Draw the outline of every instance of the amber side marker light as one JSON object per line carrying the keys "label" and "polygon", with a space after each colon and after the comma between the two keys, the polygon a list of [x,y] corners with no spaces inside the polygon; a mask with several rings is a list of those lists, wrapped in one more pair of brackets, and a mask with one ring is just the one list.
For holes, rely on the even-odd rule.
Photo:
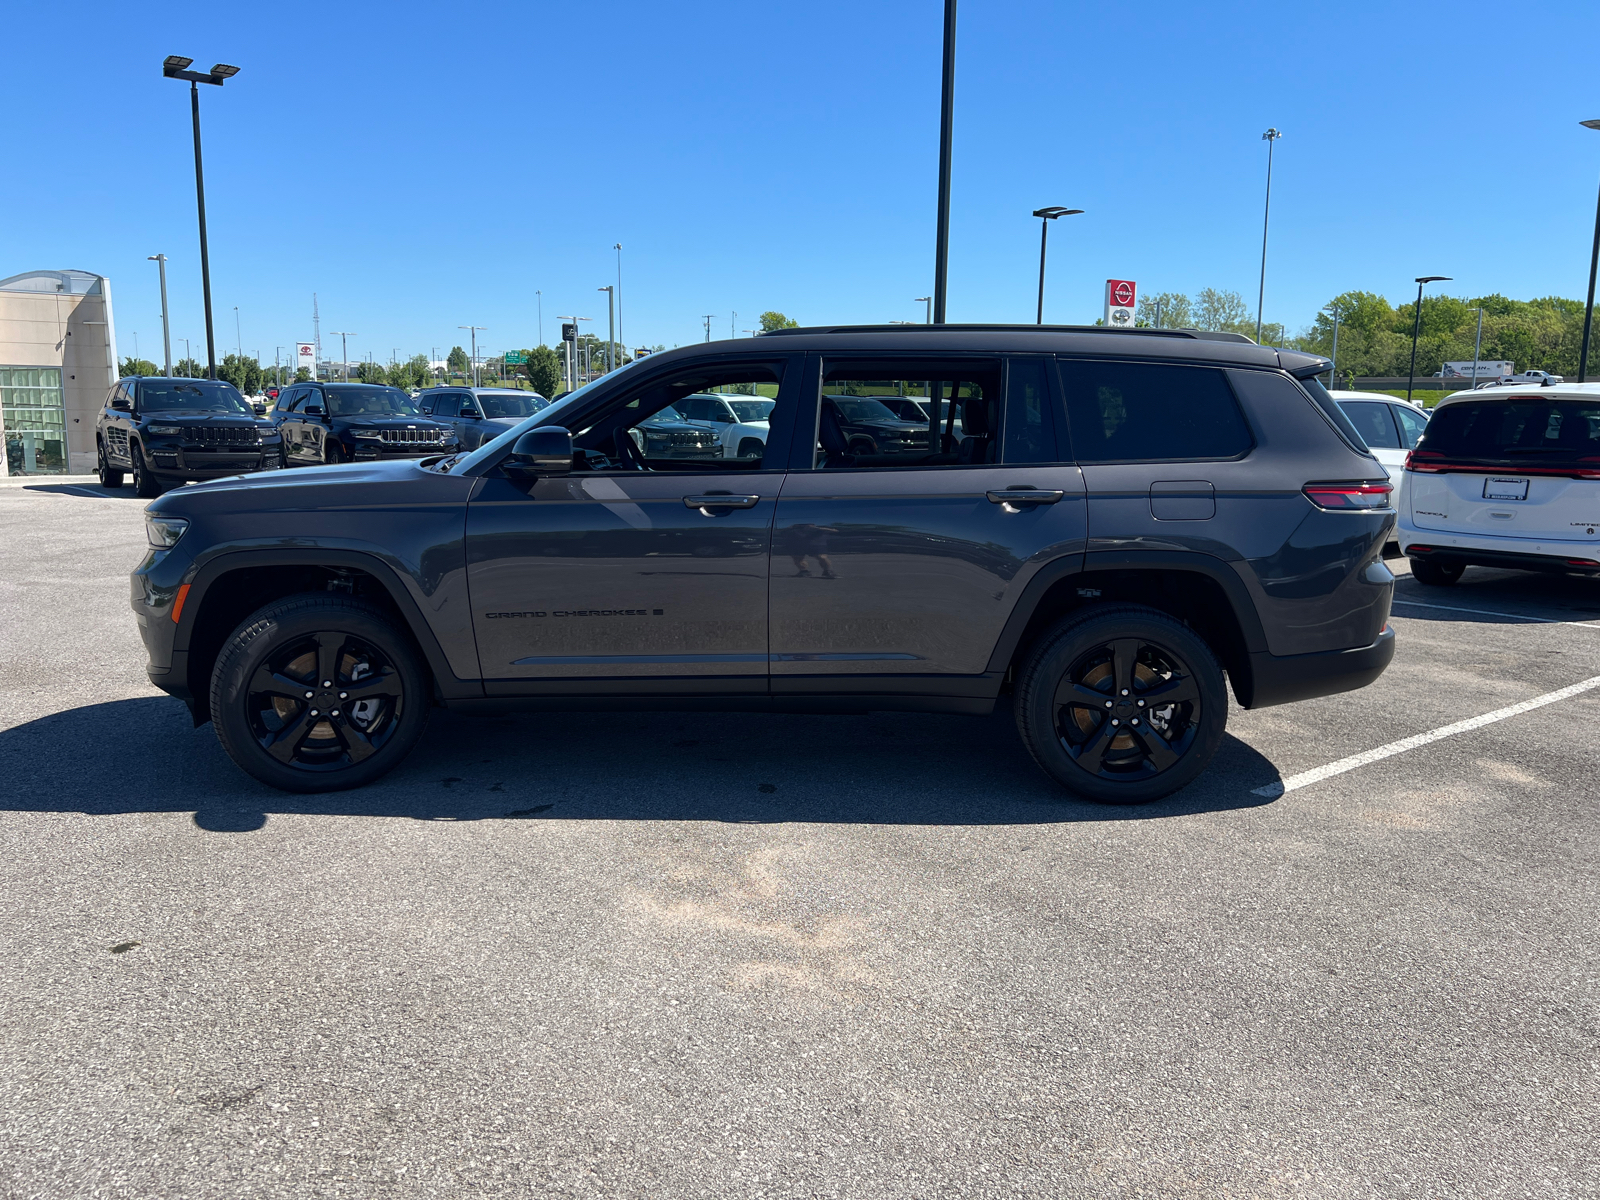
{"label": "amber side marker light", "polygon": [[178,623],[181,618],[181,613],[191,586],[190,584],[186,583],[179,586],[172,609],[171,618],[174,623]]}

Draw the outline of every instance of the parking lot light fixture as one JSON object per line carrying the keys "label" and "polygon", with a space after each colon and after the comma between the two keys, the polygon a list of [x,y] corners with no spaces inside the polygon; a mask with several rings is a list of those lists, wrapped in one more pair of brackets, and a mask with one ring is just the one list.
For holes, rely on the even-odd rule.
{"label": "parking lot light fixture", "polygon": [[[1581,383],[1586,381],[1587,362],[1591,336],[1597,266],[1600,266],[1600,198],[1597,198],[1597,207],[1595,227],[1581,347],[1578,380]],[[1583,127],[1600,132],[1600,119],[1592,119],[1579,122]]]}
{"label": "parking lot light fixture", "polygon": [[169,55],[163,61],[163,76],[190,82],[195,160],[204,311],[206,325],[209,377],[214,380],[217,376],[209,274],[209,264],[203,179],[198,91],[197,84],[201,82],[219,86],[239,72],[239,67],[223,64],[216,64],[210,72],[198,72],[187,70],[194,60],[178,55]]}
{"label": "parking lot light fixture", "polygon": [[1417,277],[1418,291],[1414,321],[1413,337],[1407,395],[1407,403],[1411,402],[1414,386],[1418,340],[1420,332],[1420,320],[1424,285],[1433,282],[1449,281],[1452,277],[1427,276],[1429,277]]}
{"label": "parking lot light fixture", "polygon": [[476,332],[484,330],[488,327],[479,327],[472,325],[457,327],[463,329],[469,330],[472,350],[472,355],[470,363],[474,388],[479,386],[478,362],[475,338]]}
{"label": "parking lot light fixture", "polygon": [[1036,324],[1042,325],[1043,305],[1046,261],[1047,235],[1050,221],[1063,216],[1082,214],[1084,210],[1055,206],[1033,210],[1033,216],[1041,218],[1041,248],[1036,319]]}
{"label": "parking lot light fixture", "polygon": [[925,324],[932,324],[932,295],[923,297],[914,298],[914,302],[924,302],[926,315]]}
{"label": "parking lot light fixture", "polygon": [[1262,135],[1262,139],[1268,142],[1268,157],[1263,227],[1263,245],[1261,258],[1260,279],[1258,294],[1258,314],[1256,332],[1256,342],[1260,344],[1262,332],[1262,315],[1264,303],[1264,286],[1270,212],[1270,198],[1274,143],[1284,135],[1277,128],[1271,127]]}

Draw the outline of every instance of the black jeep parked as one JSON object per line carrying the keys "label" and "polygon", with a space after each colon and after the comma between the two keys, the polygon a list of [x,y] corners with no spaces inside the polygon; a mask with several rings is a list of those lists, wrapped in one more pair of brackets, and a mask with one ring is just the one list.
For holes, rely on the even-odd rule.
{"label": "black jeep parked", "polygon": [[285,466],[303,466],[395,458],[418,458],[460,448],[457,436],[451,425],[423,415],[417,402],[400,388],[374,384],[321,382],[291,385],[281,397],[273,415],[283,439]]}
{"label": "black jeep parked", "polygon": [[103,487],[121,488],[125,474],[131,473],[137,495],[153,498],[175,484],[281,467],[282,457],[278,433],[269,422],[258,419],[249,403],[230,382],[212,380],[160,377],[126,377],[111,388],[96,421],[97,474]]}
{"label": "black jeep parked", "polygon": [[[999,326],[797,329],[652,355],[603,376],[471,452],[207,484],[167,495],[148,508],[151,550],[133,573],[133,601],[155,685],[184,700],[244,770],[277,787],[305,792],[366,784],[396,766],[419,738],[431,707],[625,710],[642,708],[859,712],[880,709],[986,714],[1006,703],[1040,768],[1072,790],[1102,802],[1147,802],[1193,781],[1222,741],[1231,693],[1247,709],[1327,695],[1369,684],[1390,662],[1392,577],[1380,554],[1395,522],[1388,477],[1315,377],[1329,361],[1218,333]],[[651,438],[652,420],[686,395],[753,385],[776,397],[760,459],[684,457],[685,447]],[[846,402],[875,394],[924,396],[927,423],[850,413]],[[864,440],[851,431],[868,423],[897,436]]]}

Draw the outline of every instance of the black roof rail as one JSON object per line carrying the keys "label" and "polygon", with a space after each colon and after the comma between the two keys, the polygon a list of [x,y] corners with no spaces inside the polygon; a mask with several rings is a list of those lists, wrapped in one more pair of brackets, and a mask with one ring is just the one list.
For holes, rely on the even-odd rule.
{"label": "black roof rail", "polygon": [[1002,332],[1081,333],[1148,336],[1253,344],[1257,344],[1250,337],[1238,333],[1192,329],[1125,328],[1099,325],[1053,325],[978,323],[933,325],[913,323],[797,327],[766,331],[756,336],[862,333],[899,333],[943,331],[948,332]]}

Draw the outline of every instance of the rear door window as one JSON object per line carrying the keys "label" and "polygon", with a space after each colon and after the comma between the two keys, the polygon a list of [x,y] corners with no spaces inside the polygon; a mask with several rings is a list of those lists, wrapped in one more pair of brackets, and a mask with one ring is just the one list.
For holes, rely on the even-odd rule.
{"label": "rear door window", "polygon": [[1253,437],[1222,370],[1182,365],[1062,359],[1060,372],[1074,451],[1079,462],[1125,462],[1234,459],[1250,452]]}
{"label": "rear door window", "polygon": [[1389,403],[1377,401],[1343,401],[1341,406],[1367,446],[1372,449],[1400,449],[1401,444]]}
{"label": "rear door window", "polygon": [[1008,463],[1044,463],[1070,460],[1070,455],[1058,450],[1051,410],[1048,380],[1048,359],[1018,357],[1010,359],[1007,369],[1003,431],[1003,462]]}
{"label": "rear door window", "polygon": [[1411,449],[1416,447],[1427,425],[1427,416],[1407,406],[1393,405],[1391,409],[1400,427],[1404,449]]}

